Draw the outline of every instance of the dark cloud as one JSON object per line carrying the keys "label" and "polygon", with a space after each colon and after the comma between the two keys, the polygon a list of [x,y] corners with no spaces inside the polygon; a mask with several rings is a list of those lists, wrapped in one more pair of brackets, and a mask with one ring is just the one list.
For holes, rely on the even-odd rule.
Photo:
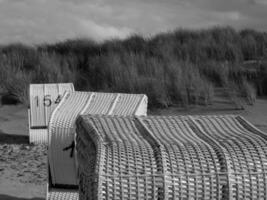
{"label": "dark cloud", "polygon": [[133,33],[140,33],[144,35],[149,35],[165,31],[172,30],[178,27],[189,28],[203,28],[215,25],[231,25],[236,28],[254,28],[267,31],[267,24],[266,20],[267,14],[267,0],[173,0],[133,0],[129,1],[125,0],[94,0],[90,1],[86,0],[6,0],[0,0],[0,43],[6,43],[16,41],[20,41],[29,43],[50,42],[75,37],[89,37],[97,40],[101,40],[116,37],[124,38]]}

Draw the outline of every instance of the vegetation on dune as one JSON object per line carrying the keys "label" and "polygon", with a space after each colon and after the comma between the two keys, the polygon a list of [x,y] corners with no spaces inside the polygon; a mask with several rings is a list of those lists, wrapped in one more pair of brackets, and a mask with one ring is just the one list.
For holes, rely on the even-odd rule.
{"label": "vegetation on dune", "polygon": [[22,102],[27,103],[28,99],[27,91],[29,83],[68,82],[74,82],[76,90],[86,90],[112,92],[143,93],[148,94],[150,106],[158,107],[162,106],[179,105],[186,106],[190,104],[207,104],[212,103],[216,87],[226,87],[231,93],[242,97],[252,104],[257,95],[267,95],[267,64],[263,61],[267,59],[267,33],[250,30],[236,31],[229,27],[215,27],[207,30],[184,30],[180,29],[172,32],[159,34],[150,38],[134,35],[124,40],[112,40],[99,43],[84,39],[69,40],[54,44],[45,44],[33,47],[20,44],[14,44],[0,47],[0,79],[2,88],[16,97]]}

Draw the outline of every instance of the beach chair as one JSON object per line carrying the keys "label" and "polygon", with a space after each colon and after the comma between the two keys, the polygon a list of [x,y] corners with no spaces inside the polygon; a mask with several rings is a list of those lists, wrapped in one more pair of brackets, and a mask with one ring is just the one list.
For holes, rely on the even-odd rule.
{"label": "beach chair", "polygon": [[241,117],[232,115],[222,116],[150,116],[146,117],[132,116],[111,116],[83,115],[77,119],[77,132],[76,143],[79,178],[79,200],[127,199],[131,200],[138,199],[266,199],[267,171],[267,154],[266,147],[267,141],[266,134],[258,130]]}
{"label": "beach chair", "polygon": [[[121,115],[119,116],[135,115],[142,116],[147,114],[147,96],[142,94],[105,93],[93,92],[66,92],[58,106],[56,107],[51,116],[48,129],[48,174],[49,174],[47,198],[48,200],[55,199],[60,196],[64,196],[64,198],[69,199],[78,198],[78,193],[77,164],[75,161],[75,137],[76,129],[75,122],[79,114]],[[69,195],[69,198],[65,197]]]}
{"label": "beach chair", "polygon": [[30,143],[47,143],[47,129],[49,120],[53,110],[59,103],[65,91],[74,91],[74,87],[72,83],[59,83],[57,84],[30,84],[29,89],[29,104],[28,115],[29,133],[29,137]]}

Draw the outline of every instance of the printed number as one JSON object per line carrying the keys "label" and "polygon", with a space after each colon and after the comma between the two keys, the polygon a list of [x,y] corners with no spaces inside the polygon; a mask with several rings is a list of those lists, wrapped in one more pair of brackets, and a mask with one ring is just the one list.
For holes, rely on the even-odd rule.
{"label": "printed number", "polygon": [[[58,95],[54,103],[51,99],[51,95],[45,95],[43,99],[43,104],[45,107],[49,107],[53,104],[52,103],[57,104],[61,101],[61,97],[62,99],[61,95]],[[39,100],[38,96],[33,97],[36,99],[36,106],[39,107]]]}
{"label": "printed number", "polygon": [[61,100],[61,95],[58,95],[57,100],[56,98],[55,104],[58,104]]}
{"label": "printed number", "polygon": [[51,95],[45,95],[43,101],[43,105],[47,107],[50,107],[52,103],[51,99]]}

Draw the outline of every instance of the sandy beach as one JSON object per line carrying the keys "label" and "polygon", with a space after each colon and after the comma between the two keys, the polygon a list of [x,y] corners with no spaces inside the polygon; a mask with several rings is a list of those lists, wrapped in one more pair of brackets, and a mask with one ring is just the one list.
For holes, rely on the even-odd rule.
{"label": "sandy beach", "polygon": [[[16,106],[1,106],[0,109],[0,187],[0,200],[40,200],[45,199],[47,183],[47,147],[44,145],[30,145],[28,135],[28,126],[27,107],[22,105],[18,105]],[[202,114],[238,114],[243,116],[263,131],[267,132],[267,99],[257,99],[255,106],[245,106],[245,110],[234,110],[233,108],[221,107],[214,105],[206,107],[200,106],[196,106],[186,109],[172,107],[167,109],[158,109],[149,111],[149,114],[158,115],[182,115],[191,114],[195,115]]]}
{"label": "sandy beach", "polygon": [[43,145],[30,145],[29,142],[28,133],[27,108],[22,105],[17,106],[2,106],[0,109],[0,177],[0,200],[38,200],[45,199],[46,192],[47,168],[46,161],[47,163],[47,147]]}

